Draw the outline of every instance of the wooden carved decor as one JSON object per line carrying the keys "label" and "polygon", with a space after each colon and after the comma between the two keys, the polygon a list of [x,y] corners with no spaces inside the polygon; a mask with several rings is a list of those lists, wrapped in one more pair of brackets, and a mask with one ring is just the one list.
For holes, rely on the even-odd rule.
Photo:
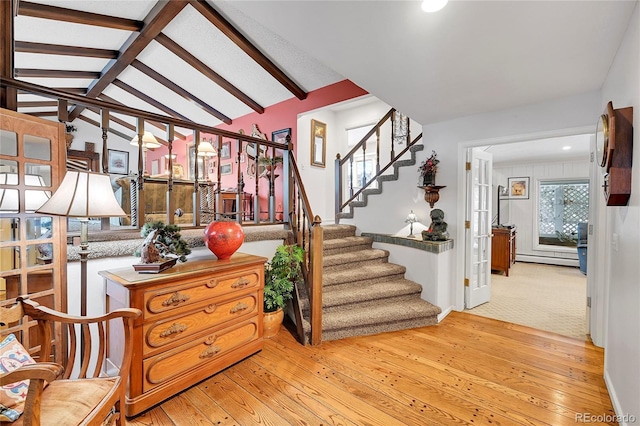
{"label": "wooden carved decor", "polygon": [[633,106],[614,110],[612,102],[608,102],[604,112],[599,118],[596,131],[596,160],[602,168],[603,173],[605,174],[603,187],[607,206],[622,206],[627,205],[631,191],[633,144]]}

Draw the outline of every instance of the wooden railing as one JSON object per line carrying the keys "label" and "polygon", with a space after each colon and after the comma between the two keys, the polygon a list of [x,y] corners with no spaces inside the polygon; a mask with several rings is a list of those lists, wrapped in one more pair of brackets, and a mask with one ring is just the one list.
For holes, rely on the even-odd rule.
{"label": "wooden railing", "polygon": [[[290,215],[289,222],[292,231],[294,242],[305,250],[305,260],[302,267],[305,280],[306,292],[309,299],[310,325],[311,323],[310,344],[315,345],[322,343],[322,278],[323,256],[323,232],[320,217],[313,214],[292,150],[290,148],[287,159],[284,163],[284,175],[289,178],[284,181],[291,185],[284,190],[287,195],[285,203],[285,209]],[[305,338],[302,323],[302,312],[299,303],[299,293],[297,289],[294,299],[294,310],[299,342],[304,342]]]}
{"label": "wooden railing", "polygon": [[[335,221],[339,224],[340,214],[351,202],[355,200],[369,187],[388,169],[422,138],[422,133],[412,141],[410,133],[410,122],[409,118],[399,113],[394,109],[390,109],[379,121],[343,158],[338,153],[335,163]],[[384,125],[390,125],[390,139],[382,141],[382,131]],[[369,139],[375,135],[375,156],[367,155],[367,150],[371,149]],[[385,165],[381,165],[383,153],[387,156]],[[395,151],[403,144],[407,145],[397,153]],[[345,189],[348,194],[348,198],[344,196]],[[362,174],[358,179],[353,177]],[[347,183],[345,178],[349,179]],[[386,152],[382,150],[386,148]]]}
{"label": "wooden railing", "polygon": [[[241,165],[241,157],[247,145],[251,145],[256,155],[251,158],[247,155],[246,161],[251,162],[255,169],[254,188],[245,188],[244,174],[240,167],[236,167],[235,218],[239,223],[247,216],[240,213],[246,197],[245,190],[253,189],[253,224],[260,225],[288,222],[288,214],[283,214],[282,220],[276,219],[276,176],[272,170],[259,177],[260,172],[263,168],[259,161],[259,152],[270,153],[274,157],[277,150],[281,150],[286,158],[291,145],[279,143],[167,116],[156,114],[119,104],[86,97],[14,79],[3,79],[0,83],[2,87],[11,87],[18,90],[57,100],[57,110],[54,114],[60,122],[66,122],[69,117],[69,106],[80,105],[97,113],[101,119],[99,123],[83,116],[79,118],[100,128],[102,136],[102,173],[109,173],[106,153],[111,146],[108,142],[108,134],[112,133],[131,141],[131,137],[110,126],[110,122],[114,122],[131,130],[138,138],[138,163],[132,199],[137,202],[131,206],[131,225],[139,228],[145,223],[146,207],[144,192],[145,185],[142,138],[146,124],[162,128],[166,131],[166,140],[159,141],[168,148],[167,158],[169,163],[166,178],[167,189],[165,219],[165,223],[174,223],[174,213],[177,207],[172,196],[175,182],[172,153],[176,127],[192,129],[195,152],[195,158],[198,158],[198,146],[203,134],[210,136],[219,159],[221,155],[223,138],[234,140],[236,145],[236,164]],[[218,219],[226,213],[222,210],[221,169],[218,165],[216,177],[209,185],[202,185],[202,179],[198,175],[198,162],[194,160],[193,169],[189,172],[193,179],[188,179],[193,187],[191,201],[194,213],[192,221],[189,225],[199,227],[214,219]],[[268,194],[261,194],[259,182],[260,178],[268,178]],[[113,113],[123,114],[135,118],[135,126],[113,115]],[[266,219],[261,219],[260,198],[266,200]],[[103,221],[103,229],[108,229],[109,221]],[[278,185],[285,191],[286,181]]]}

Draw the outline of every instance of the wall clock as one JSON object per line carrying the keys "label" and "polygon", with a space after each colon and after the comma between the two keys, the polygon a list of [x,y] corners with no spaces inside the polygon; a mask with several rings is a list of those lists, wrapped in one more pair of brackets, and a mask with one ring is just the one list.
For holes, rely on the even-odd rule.
{"label": "wall clock", "polygon": [[598,120],[596,130],[596,160],[604,174],[604,192],[607,206],[621,206],[627,204],[631,193],[632,161],[633,149],[633,107],[614,109],[612,102],[608,102],[603,113]]}

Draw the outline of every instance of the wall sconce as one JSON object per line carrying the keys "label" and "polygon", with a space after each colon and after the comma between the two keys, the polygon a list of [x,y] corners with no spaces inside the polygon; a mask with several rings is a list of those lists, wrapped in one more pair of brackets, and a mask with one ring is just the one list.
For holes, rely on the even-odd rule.
{"label": "wall sconce", "polygon": [[410,234],[406,237],[411,238],[416,238],[416,237],[413,233],[413,223],[417,222],[419,220],[418,219],[412,209],[404,222],[410,224]]}

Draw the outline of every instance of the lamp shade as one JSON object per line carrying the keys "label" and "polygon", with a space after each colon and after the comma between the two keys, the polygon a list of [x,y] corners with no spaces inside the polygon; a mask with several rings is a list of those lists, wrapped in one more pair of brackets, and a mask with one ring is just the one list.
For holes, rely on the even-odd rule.
{"label": "lamp shade", "polygon": [[[155,136],[149,131],[145,131],[143,135],[142,141],[143,145],[143,149],[153,149],[158,148],[162,146],[157,140]],[[131,141],[130,145],[138,146],[138,135],[135,135]]]}
{"label": "lamp shade", "polygon": [[405,221],[407,223],[414,223],[418,221],[416,214],[411,210]]}
{"label": "lamp shade", "polygon": [[198,146],[198,156],[207,157],[211,157],[217,155],[215,150],[211,143],[207,141],[201,141]]}
{"label": "lamp shade", "polygon": [[126,215],[118,203],[113,192],[109,175],[88,172],[68,171],[57,190],[45,204],[36,211],[37,213],[71,217],[80,217],[84,218],[95,217],[118,217]]}

